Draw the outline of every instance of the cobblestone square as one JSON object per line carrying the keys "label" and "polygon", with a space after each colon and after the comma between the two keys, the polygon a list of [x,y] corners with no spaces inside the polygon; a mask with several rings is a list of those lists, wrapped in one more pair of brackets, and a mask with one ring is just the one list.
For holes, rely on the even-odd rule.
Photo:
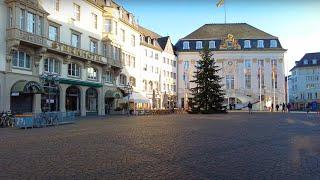
{"label": "cobblestone square", "polygon": [[230,113],[225,115],[190,115],[186,114],[158,116],[114,117],[105,117],[89,118],[70,125],[38,129],[0,129],[0,179],[137,179],[319,179],[320,175],[319,159],[320,155],[320,117],[315,114],[309,115],[303,114],[257,113],[250,116],[246,113]]}

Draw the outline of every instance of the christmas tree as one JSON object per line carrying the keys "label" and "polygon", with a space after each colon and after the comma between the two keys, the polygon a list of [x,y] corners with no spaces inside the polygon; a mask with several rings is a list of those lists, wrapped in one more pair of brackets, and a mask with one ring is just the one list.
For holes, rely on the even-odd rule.
{"label": "christmas tree", "polygon": [[190,102],[191,108],[191,113],[202,113],[206,114],[217,113],[221,113],[226,112],[226,108],[223,104],[224,100],[224,94],[221,83],[222,78],[217,74],[221,69],[217,66],[215,61],[213,57],[213,54],[206,45],[200,53],[201,58],[196,66],[196,71],[194,76],[194,80],[190,81],[196,84],[196,87],[192,88],[191,87],[191,91],[193,96],[192,102]]}

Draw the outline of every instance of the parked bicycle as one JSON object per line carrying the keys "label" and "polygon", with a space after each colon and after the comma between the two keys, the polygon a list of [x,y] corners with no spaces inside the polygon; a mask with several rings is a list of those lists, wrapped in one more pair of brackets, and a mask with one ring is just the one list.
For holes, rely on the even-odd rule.
{"label": "parked bicycle", "polygon": [[6,111],[8,112],[3,112],[1,113],[0,122],[0,127],[4,128],[7,127],[14,127],[15,123],[15,118],[13,114],[12,115],[11,111]]}

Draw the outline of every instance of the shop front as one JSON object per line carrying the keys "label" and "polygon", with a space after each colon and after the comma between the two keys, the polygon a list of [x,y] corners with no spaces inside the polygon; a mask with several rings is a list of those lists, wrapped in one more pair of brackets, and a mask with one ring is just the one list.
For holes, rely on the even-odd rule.
{"label": "shop front", "polygon": [[40,83],[33,81],[26,81],[24,80],[16,82],[12,87],[11,89],[10,104],[10,110],[16,114],[20,114],[33,113],[37,107],[37,97],[35,96],[39,95],[38,96],[44,92],[43,88]]}

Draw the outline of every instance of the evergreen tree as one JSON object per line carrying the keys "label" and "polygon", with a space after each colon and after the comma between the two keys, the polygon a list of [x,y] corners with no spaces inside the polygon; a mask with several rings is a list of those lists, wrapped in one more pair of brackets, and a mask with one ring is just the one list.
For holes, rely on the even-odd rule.
{"label": "evergreen tree", "polygon": [[192,88],[191,90],[193,97],[192,102],[190,102],[191,108],[191,113],[221,113],[226,111],[226,107],[223,106],[224,97],[224,93],[222,89],[221,82],[222,78],[217,74],[221,69],[217,66],[215,61],[213,57],[213,53],[210,50],[206,45],[200,53],[201,60],[199,60],[196,66],[196,70],[194,80],[190,81],[196,84],[196,87]]}

